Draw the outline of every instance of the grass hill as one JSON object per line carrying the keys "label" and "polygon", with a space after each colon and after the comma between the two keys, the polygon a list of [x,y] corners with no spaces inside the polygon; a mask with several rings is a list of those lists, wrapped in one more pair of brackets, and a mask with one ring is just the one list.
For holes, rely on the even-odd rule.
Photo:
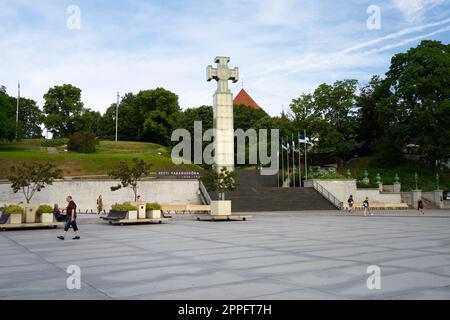
{"label": "grass hill", "polygon": [[130,161],[134,158],[139,158],[152,163],[152,172],[161,169],[195,169],[199,167],[193,165],[189,165],[175,166],[172,162],[169,152],[166,147],[152,143],[100,141],[97,147],[96,153],[90,154],[83,154],[64,151],[65,146],[60,146],[55,149],[49,151],[47,147],[43,147],[43,140],[37,139],[29,139],[16,142],[6,142],[0,143],[0,179],[5,179],[12,165],[27,161],[42,162],[49,161],[62,169],[65,176],[105,175],[120,161]]}

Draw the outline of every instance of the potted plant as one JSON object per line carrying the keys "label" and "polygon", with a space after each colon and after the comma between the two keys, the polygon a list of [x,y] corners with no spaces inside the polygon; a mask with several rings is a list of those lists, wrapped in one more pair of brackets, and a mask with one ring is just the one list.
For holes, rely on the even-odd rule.
{"label": "potted plant", "polygon": [[237,186],[236,179],[236,175],[234,171],[231,171],[224,167],[222,167],[219,171],[212,169],[208,170],[202,177],[202,181],[209,192],[218,192],[219,196],[219,200],[215,201],[211,201],[211,215],[227,216],[231,215],[231,201],[225,199],[225,192],[229,191],[233,191]]}
{"label": "potted plant", "polygon": [[22,207],[15,205],[9,205],[11,206],[7,206],[4,210],[4,213],[9,215],[10,216],[9,221],[10,224],[21,224],[22,222],[23,213],[24,211]]}
{"label": "potted plant", "polygon": [[111,206],[112,210],[117,211],[127,212],[126,219],[131,220],[136,220],[138,219],[137,210],[138,209],[136,206],[129,204],[116,204]]}
{"label": "potted plant", "polygon": [[42,223],[53,223],[54,216],[53,215],[53,210],[51,206],[47,205],[41,205],[37,210],[37,215],[38,215],[40,219],[38,220]]}
{"label": "potted plant", "polygon": [[149,219],[160,219],[161,217],[161,205],[158,203],[147,203],[146,206],[146,217]]}

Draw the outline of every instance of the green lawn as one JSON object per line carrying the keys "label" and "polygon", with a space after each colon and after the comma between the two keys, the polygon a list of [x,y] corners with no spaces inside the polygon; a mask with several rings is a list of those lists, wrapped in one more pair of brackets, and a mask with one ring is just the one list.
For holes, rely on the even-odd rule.
{"label": "green lawn", "polygon": [[41,141],[36,139],[31,139],[12,143],[4,143],[0,144],[0,179],[5,179],[12,165],[27,161],[42,162],[49,161],[53,163],[63,170],[65,176],[102,175],[106,174],[120,161],[130,161],[134,158],[139,158],[152,163],[152,170],[155,171],[159,169],[168,169],[172,168],[177,169],[185,168],[194,169],[199,167],[191,165],[175,166],[172,162],[168,150],[164,147],[160,145],[150,143],[101,141],[97,147],[97,152],[93,154],[82,154],[64,151],[64,147],[58,147],[58,154],[49,154],[46,148],[41,147]]}
{"label": "green lawn", "polygon": [[[373,165],[373,157],[362,157],[360,158],[353,159],[346,163],[343,168],[339,168],[339,172],[345,175],[346,170],[349,168],[354,178],[362,179],[364,171],[367,169],[371,181],[375,181],[376,174],[380,173],[383,183],[388,184],[392,184],[394,180],[395,174],[399,175],[402,186],[402,191],[409,191],[415,188],[415,180],[414,175],[416,171],[418,175],[418,187],[424,191],[432,191],[436,189],[436,174],[429,168],[421,163],[416,161],[408,160],[400,165],[390,168],[383,168]],[[450,174],[447,172],[440,172],[440,189],[446,190],[450,190]]]}

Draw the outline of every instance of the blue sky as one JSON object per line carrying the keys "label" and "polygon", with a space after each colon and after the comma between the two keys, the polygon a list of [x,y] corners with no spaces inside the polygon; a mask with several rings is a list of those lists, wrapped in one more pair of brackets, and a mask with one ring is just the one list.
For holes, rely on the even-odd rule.
{"label": "blue sky", "polygon": [[[239,66],[241,82],[230,86],[236,95],[242,85],[265,110],[273,115],[280,114],[283,104],[287,108],[293,97],[312,90],[320,83],[352,78],[364,83],[374,74],[385,75],[392,55],[417,45],[423,39],[433,39],[448,43],[450,39],[450,0],[323,1],[269,0],[253,0],[245,1],[223,0],[143,1],[139,0],[113,1],[1,0],[0,5],[0,84],[7,86],[9,95],[16,95],[17,80],[21,81],[22,95],[36,99],[42,107],[44,92],[56,84],[71,83],[81,88],[85,106],[103,112],[115,99],[117,88],[122,94],[161,86],[178,93],[182,109],[211,103],[215,84],[206,82],[205,68],[218,55],[231,56],[230,66]],[[70,5],[78,6],[81,13],[81,29],[71,30],[67,28],[67,20],[72,15],[66,11]],[[372,4],[379,7],[381,15],[381,29],[368,29],[366,21],[372,15],[366,11]]]}

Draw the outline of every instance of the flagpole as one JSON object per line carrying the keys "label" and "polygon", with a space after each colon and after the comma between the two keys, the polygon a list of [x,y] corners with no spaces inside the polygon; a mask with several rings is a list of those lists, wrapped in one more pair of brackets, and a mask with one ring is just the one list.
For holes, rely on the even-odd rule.
{"label": "flagpole", "polygon": [[284,185],[284,160],[283,145],[283,139],[281,139],[282,141],[281,147],[282,163],[282,173],[281,171],[282,177],[282,188]]}
{"label": "flagpole", "polygon": [[293,133],[291,133],[292,149],[292,156],[293,154],[292,165],[293,163],[292,172],[293,186],[295,189],[295,168],[294,170],[295,164],[295,145],[293,137]]}
{"label": "flagpole", "polygon": [[[287,146],[286,150],[287,154],[286,160],[287,159],[286,161],[287,167],[288,179],[290,179],[289,166],[289,146],[288,142],[287,142]],[[287,141],[289,140],[285,140]]]}
{"label": "flagpole", "polygon": [[17,99],[16,114],[16,119],[15,136],[16,141],[18,138],[18,128],[19,114],[19,110],[20,92],[20,82],[18,82],[18,95]]}
{"label": "flagpole", "polygon": [[279,189],[280,185],[280,181],[279,177],[280,173],[280,165],[279,160],[280,156],[280,152],[278,149],[277,154],[277,185]]}
{"label": "flagpole", "polygon": [[[301,170],[301,146],[300,139],[298,139],[299,147],[298,148],[298,158],[299,174],[299,186],[301,189],[302,185]],[[299,138],[299,132],[298,134],[298,138]]]}
{"label": "flagpole", "polygon": [[305,147],[305,180],[309,179],[308,178],[307,156],[307,143],[306,130],[304,130]]}

